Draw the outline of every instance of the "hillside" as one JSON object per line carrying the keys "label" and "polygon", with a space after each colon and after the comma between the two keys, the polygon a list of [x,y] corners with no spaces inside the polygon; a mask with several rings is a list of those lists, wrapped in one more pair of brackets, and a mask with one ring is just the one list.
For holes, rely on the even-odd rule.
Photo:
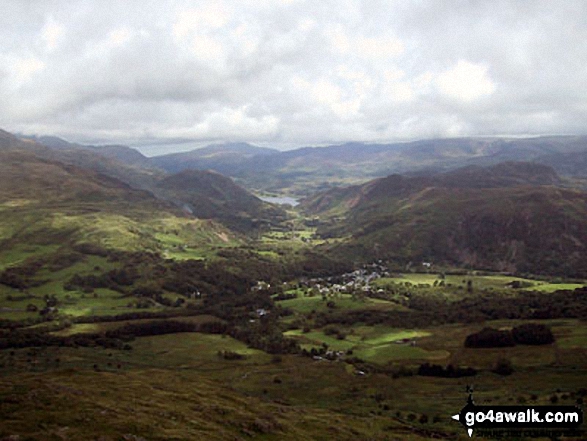
{"label": "hillside", "polygon": [[[237,240],[235,234],[213,220],[199,220],[186,213],[170,201],[157,197],[150,191],[134,188],[130,185],[106,174],[53,159],[53,151],[32,141],[22,141],[7,133],[3,133],[0,142],[0,237],[0,269],[25,260],[30,257],[54,254],[63,255],[88,244],[109,250],[130,251],[151,251],[165,253],[180,244],[187,249],[207,250],[215,246],[224,246]],[[86,151],[71,153],[72,162],[84,162]],[[106,167],[111,160],[104,158],[105,163],[98,159],[98,165]],[[114,167],[108,171],[114,174],[121,170]],[[92,160],[101,156],[89,154]]]}
{"label": "hillside", "polygon": [[208,171],[188,170],[163,178],[157,185],[157,193],[174,202],[190,213],[199,218],[210,219],[217,219],[229,226],[243,232],[268,224],[284,217],[285,213],[281,209],[266,203],[251,194],[228,178],[216,172]]}
{"label": "hillside", "polygon": [[28,136],[21,139],[30,140],[54,150],[61,151],[85,151],[94,153],[107,158],[113,159],[125,165],[139,166],[145,168],[152,168],[147,157],[137,150],[127,146],[121,145],[107,145],[99,146],[78,144],[69,142],[58,137],[50,136]]}
{"label": "hillside", "polygon": [[135,188],[151,191],[158,180],[165,176],[165,172],[152,166],[146,157],[136,150],[126,146],[113,145],[99,146],[89,146],[71,143],[56,137],[41,136],[43,137],[24,137],[16,140],[19,149],[29,151],[33,149],[38,156],[51,160],[73,165],[83,168],[92,170],[119,180],[126,183]]}
{"label": "hillside", "polygon": [[[294,407],[240,394],[219,382],[177,371],[149,369],[123,372],[93,372],[74,370],[40,374],[19,374],[0,380],[0,391],[5,399],[0,430],[1,439],[28,439],[101,440],[105,441],[126,440],[179,440],[198,439],[215,440],[274,439],[295,441],[328,439],[349,440],[363,439],[380,440],[390,439],[381,427],[396,431],[406,439],[414,441],[427,439],[426,431],[414,429],[389,418],[370,416],[354,416],[327,409]],[[8,434],[18,434],[23,438],[14,438]]]}
{"label": "hillside", "polygon": [[529,161],[551,166],[563,177],[585,177],[582,165],[587,149],[587,136],[560,136],[525,138],[464,138],[423,140],[403,143],[373,144],[355,142],[321,147],[308,147],[285,151],[239,143],[216,144],[186,152],[169,154],[148,158],[135,149],[121,145],[94,146],[71,143],[55,136],[22,137],[31,144],[47,147],[42,154],[58,160],[93,169],[125,181],[136,187],[145,189],[154,188],[153,182],[164,175],[163,171],[173,174],[186,170],[213,170],[232,178],[249,190],[305,196],[334,187],[363,183],[371,179],[397,173],[408,174],[426,174],[443,172],[470,165],[486,166],[507,161]]}
{"label": "hillside", "polygon": [[29,205],[33,203],[45,207],[51,205],[68,203],[75,204],[76,208],[94,203],[106,202],[110,205],[118,203],[134,204],[162,205],[149,193],[134,189],[120,181],[94,171],[43,158],[29,151],[9,150],[0,152],[0,199],[4,202],[18,200]]}
{"label": "hillside", "polygon": [[[124,146],[88,146],[70,143],[57,137],[32,137],[20,139],[4,131],[3,146],[16,154],[53,164],[68,165],[70,170],[84,170],[94,176],[99,176],[103,179],[110,178],[112,182],[124,183],[128,190],[143,190],[152,199],[160,199],[159,203],[186,215],[204,219],[213,219],[220,220],[230,228],[246,233],[282,219],[284,215],[283,211],[260,200],[242,188],[234,184],[232,180],[217,173],[202,171],[191,171],[170,175],[148,163],[147,158],[134,149]],[[56,194],[60,191],[58,183],[62,180],[67,181],[63,176],[53,176],[51,171],[44,178],[47,190],[53,188]],[[24,169],[12,167],[7,173],[6,178],[12,176],[15,189],[20,178],[18,173],[24,173],[25,181],[35,174]],[[241,145],[228,146],[223,156],[229,155],[237,149],[247,148]],[[80,193],[79,202],[83,205],[86,201],[83,196],[90,194],[91,190]],[[252,147],[250,153],[268,150]],[[82,187],[82,181],[72,183],[73,187]],[[68,194],[67,184],[63,189],[63,194]],[[43,183],[31,183],[32,188]],[[15,166],[18,159],[10,163]]]}
{"label": "hillside", "polygon": [[569,176],[580,177],[587,177],[587,150],[583,151],[564,153],[558,153],[542,156],[536,159],[537,162],[551,166],[560,174]]}
{"label": "hillside", "polygon": [[432,177],[406,177],[395,175],[373,181],[363,185],[333,190],[303,201],[302,206],[308,214],[321,217],[321,225],[317,232],[325,238],[347,238],[330,248],[337,256],[354,255],[365,260],[388,259],[403,263],[423,261],[512,272],[555,273],[563,275],[585,275],[586,271],[582,256],[587,245],[587,193],[553,186],[559,180],[553,170],[544,166],[520,163],[505,163],[487,168],[471,167]]}

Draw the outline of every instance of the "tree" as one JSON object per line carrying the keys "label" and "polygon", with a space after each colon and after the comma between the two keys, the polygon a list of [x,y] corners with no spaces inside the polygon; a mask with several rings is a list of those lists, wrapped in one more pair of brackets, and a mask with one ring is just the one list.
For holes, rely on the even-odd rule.
{"label": "tree", "polygon": [[512,334],[515,342],[519,344],[534,345],[539,345],[550,344],[554,342],[554,337],[549,327],[542,324],[529,323],[516,327],[512,328]]}
{"label": "tree", "polygon": [[496,363],[495,367],[491,371],[499,375],[506,376],[511,375],[514,371],[513,366],[510,360],[504,358],[500,358]]}

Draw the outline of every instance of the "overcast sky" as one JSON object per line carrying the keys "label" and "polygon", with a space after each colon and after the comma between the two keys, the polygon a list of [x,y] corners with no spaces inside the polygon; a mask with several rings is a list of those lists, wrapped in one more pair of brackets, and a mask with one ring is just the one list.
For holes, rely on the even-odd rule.
{"label": "overcast sky", "polygon": [[220,141],[244,141],[281,148],[351,141],[383,142],[439,137],[498,135],[587,134],[587,2],[583,0],[385,1],[266,0],[206,1],[2,1],[0,12],[0,128],[18,133],[60,136],[73,141],[91,143],[123,143],[144,147],[143,151],[152,154]]}

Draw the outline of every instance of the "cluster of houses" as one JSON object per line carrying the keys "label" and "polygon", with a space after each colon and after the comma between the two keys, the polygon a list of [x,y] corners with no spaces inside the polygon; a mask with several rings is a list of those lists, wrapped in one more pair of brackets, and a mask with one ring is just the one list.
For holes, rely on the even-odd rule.
{"label": "cluster of houses", "polygon": [[386,267],[378,263],[375,264],[367,265],[361,269],[356,270],[352,272],[343,274],[339,276],[320,278],[302,279],[299,283],[300,287],[305,289],[308,295],[321,295],[324,297],[330,297],[340,293],[351,294],[360,294],[367,295],[379,291],[384,291],[376,288],[371,285],[373,281],[383,277],[389,277],[390,273]]}
{"label": "cluster of houses", "polygon": [[[336,276],[309,278],[302,278],[296,282],[283,283],[284,292],[290,289],[301,289],[306,297],[321,296],[324,298],[335,298],[339,295],[344,294],[356,295],[359,297],[364,297],[378,293],[382,294],[384,290],[373,287],[372,282],[383,277],[389,277],[390,274],[387,268],[380,263],[373,263],[375,264],[366,265],[362,268],[351,272]],[[251,291],[263,291],[271,289],[271,285],[264,281],[258,281],[256,285],[251,288]],[[266,314],[257,312],[258,317]]]}
{"label": "cluster of houses", "polygon": [[314,355],[313,354],[312,359],[316,361],[321,361],[326,360],[331,361],[344,360],[345,356],[346,355],[344,351],[340,351],[328,350],[322,354],[318,355]]}
{"label": "cluster of houses", "polygon": [[[388,268],[380,261],[366,265],[362,268],[351,272],[336,276],[308,278],[301,278],[298,282],[284,283],[284,287],[295,288],[301,288],[307,296],[335,297],[339,294],[352,294],[366,296],[374,294],[383,294],[384,290],[373,286],[371,282],[384,277],[392,277]],[[272,286],[268,283],[263,281],[258,281],[256,285],[252,287],[252,291],[258,291],[267,290]],[[422,262],[421,264],[424,269],[428,271],[432,268],[433,264],[430,262]]]}

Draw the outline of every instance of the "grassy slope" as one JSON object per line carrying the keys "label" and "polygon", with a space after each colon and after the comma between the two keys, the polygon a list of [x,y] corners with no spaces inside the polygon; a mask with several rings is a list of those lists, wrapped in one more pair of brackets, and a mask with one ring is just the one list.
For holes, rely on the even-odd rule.
{"label": "grassy slope", "polygon": [[[265,404],[256,399],[246,398],[214,382],[203,379],[195,381],[180,374],[172,375],[165,371],[146,370],[121,374],[65,371],[51,375],[22,374],[12,378],[10,382],[0,380],[0,392],[8,402],[4,407],[0,433],[27,436],[31,439],[102,440],[137,439],[129,436],[136,436],[151,440],[190,440],[203,437],[210,440],[243,439],[289,440],[314,439],[366,439],[384,439],[373,434],[368,420],[348,417],[324,410],[300,410],[274,404]],[[94,384],[101,384],[100,391],[96,390]]]}
{"label": "grassy slope", "polygon": [[[383,439],[454,439],[462,434],[462,428],[450,420],[450,416],[465,404],[465,384],[474,383],[477,404],[516,404],[522,400],[539,405],[548,404],[555,394],[561,404],[572,404],[579,388],[583,387],[587,354],[582,344],[585,337],[585,324],[577,320],[548,320],[558,341],[554,344],[542,347],[517,346],[513,348],[475,349],[462,347],[465,336],[487,325],[499,328],[515,326],[520,322],[504,320],[470,325],[447,325],[416,331],[377,327],[353,326],[360,343],[395,351],[394,364],[410,367],[424,360],[409,350],[445,355],[431,362],[473,366],[484,371],[474,378],[450,379],[411,376],[398,378],[376,373],[358,377],[345,363],[313,360],[297,356],[283,356],[279,362],[228,337],[197,334],[182,334],[140,338],[133,342],[133,351],[116,351],[87,348],[49,348],[42,350],[16,350],[15,356],[1,350],[0,361],[4,368],[0,377],[1,414],[0,435],[18,434],[36,439],[96,440],[100,435],[106,440],[117,440],[129,434],[151,440],[174,439],[292,439]],[[502,356],[512,360],[516,372],[509,378],[486,372]],[[247,355],[246,360],[230,361],[217,357],[217,350],[231,350]],[[439,422],[422,424],[408,419],[409,414],[439,418]],[[417,348],[392,343],[400,338],[417,338]]]}
{"label": "grassy slope", "polygon": [[433,287],[434,283],[439,283],[443,279],[445,284],[462,289],[467,286],[467,281],[471,280],[475,289],[486,290],[510,290],[514,292],[516,291],[508,286],[513,282],[519,282],[525,284],[522,289],[527,290],[534,290],[547,293],[559,290],[573,290],[585,286],[583,283],[553,283],[525,278],[502,275],[447,275],[441,280],[438,274],[428,273],[410,273],[394,276],[396,277],[382,278],[373,282],[374,286],[379,287],[383,287],[388,284],[403,284],[408,283],[414,285],[424,286],[429,288]]}
{"label": "grassy slope", "polygon": [[[71,254],[72,248],[78,244],[92,243],[111,250],[128,251],[142,251],[147,250],[161,253],[164,257],[179,260],[190,258],[213,259],[218,249],[239,245],[241,240],[225,228],[211,221],[175,217],[171,214],[145,214],[142,220],[133,219],[122,214],[108,214],[104,213],[70,216],[52,212],[50,221],[42,215],[43,211],[27,211],[28,218],[37,216],[42,218],[36,225],[28,227],[26,237],[17,233],[6,240],[0,256],[0,270],[41,258],[49,259]],[[81,255],[79,260],[63,269],[51,270],[46,266],[36,273],[35,279],[42,281],[40,286],[29,288],[25,296],[13,288],[0,284],[0,297],[3,308],[0,312],[0,318],[17,319],[38,317],[38,312],[25,312],[27,305],[32,304],[41,309],[44,305],[44,295],[54,295],[60,302],[60,312],[74,316],[85,315],[107,315],[133,311],[127,305],[135,303],[132,298],[124,297],[120,294],[106,289],[95,289],[95,296],[78,291],[64,291],[64,285],[72,276],[102,273],[119,267],[123,262],[112,262],[103,256]],[[56,231],[64,231],[68,233],[63,237],[59,234],[53,241],[46,238]],[[43,243],[37,245],[33,239],[39,237],[44,238]],[[23,300],[6,300],[9,295]],[[28,242],[25,237],[34,238]],[[15,215],[16,220],[23,215]]]}
{"label": "grassy slope", "polygon": [[224,222],[227,226],[246,232],[258,227],[263,223],[269,223],[278,218],[284,217],[285,213],[278,207],[265,203],[241,187],[235,184],[231,179],[214,172],[208,171],[188,170],[162,179],[157,186],[157,192],[167,198],[182,204],[186,204],[194,215],[200,218],[212,218]]}
{"label": "grassy slope", "polygon": [[[300,370],[310,368],[310,380],[317,381],[327,378],[329,388],[336,379],[333,371],[323,372],[305,358],[289,357],[279,364],[272,363],[268,355],[248,349],[244,345],[229,338],[197,334],[181,334],[137,339],[133,351],[113,352],[91,349],[52,348],[35,352],[32,356],[36,364],[27,363],[27,352],[18,350],[14,356],[0,352],[0,360],[7,369],[0,378],[1,413],[0,436],[17,434],[35,439],[96,440],[118,440],[131,435],[151,440],[188,440],[200,437],[216,440],[253,438],[270,440],[387,439],[386,430],[404,434],[404,439],[426,439],[417,430],[402,422],[350,410],[337,410],[331,406],[332,392],[325,387],[313,394],[297,397],[288,393]],[[237,351],[249,357],[241,361],[225,361],[215,354],[220,349]],[[277,396],[285,393],[301,405],[288,404]],[[281,385],[271,380],[281,373],[288,384]],[[260,379],[269,390],[264,391],[256,384]],[[347,376],[344,370],[337,369],[340,375]],[[54,358],[60,358],[59,366],[55,365]]]}

